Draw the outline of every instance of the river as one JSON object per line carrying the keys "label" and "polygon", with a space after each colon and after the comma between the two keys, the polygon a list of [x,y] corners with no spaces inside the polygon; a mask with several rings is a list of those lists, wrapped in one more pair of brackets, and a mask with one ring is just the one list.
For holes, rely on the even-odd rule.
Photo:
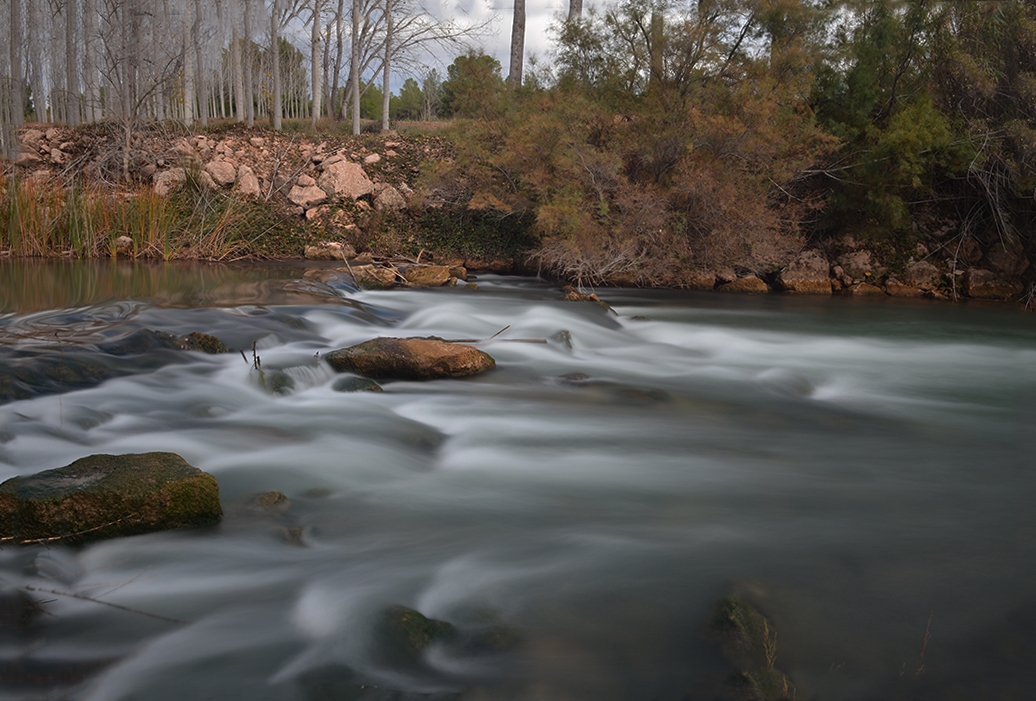
{"label": "river", "polygon": [[[795,682],[797,699],[1023,699],[1036,692],[1036,316],[1010,306],[601,289],[602,304],[563,301],[556,285],[531,279],[482,275],[477,289],[358,291],[344,277],[293,266],[130,266],[0,261],[0,364],[77,347],[88,355],[143,328],[181,334],[203,330],[244,353],[121,356],[122,373],[95,386],[0,403],[0,480],[61,466],[88,454],[172,451],[217,477],[226,516],[218,527],[105,541],[79,549],[35,546],[0,549],[0,592],[32,590],[39,609],[29,623],[0,625],[0,692],[8,697],[100,700],[269,699],[649,700],[711,698],[726,669],[709,628],[721,598],[736,593],[766,613],[778,634],[775,664]],[[478,346],[496,358],[497,369],[473,379],[385,383],[383,392],[341,392],[320,354],[380,335],[489,339]],[[516,643],[490,653],[433,645],[419,666],[395,666],[376,654],[378,616],[397,604],[470,631],[490,625],[512,633]],[[277,489],[291,501],[284,511],[261,513],[247,505],[252,495]],[[265,374],[283,372],[295,386],[281,394],[262,388],[252,346]]]}

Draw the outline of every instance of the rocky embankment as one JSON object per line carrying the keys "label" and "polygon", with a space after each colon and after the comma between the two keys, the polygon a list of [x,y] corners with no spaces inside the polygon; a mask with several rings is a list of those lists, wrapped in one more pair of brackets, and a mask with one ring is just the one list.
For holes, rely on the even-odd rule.
{"label": "rocky embankment", "polygon": [[[317,137],[232,125],[193,135],[153,128],[134,135],[128,154],[124,152],[122,132],[104,125],[78,129],[36,126],[20,131],[22,150],[11,166],[23,176],[38,182],[119,182],[125,179],[167,197],[186,183],[264,201],[303,235],[282,255],[342,263],[339,269],[317,272],[316,276],[347,272],[361,287],[432,286],[455,284],[466,279],[466,268],[499,272],[522,272],[529,258],[499,255],[484,250],[476,257],[428,248],[413,256],[420,244],[422,214],[438,207],[434,192],[422,192],[418,177],[424,165],[453,158],[450,144],[440,137],[391,133],[373,135]],[[1033,301],[1032,269],[1022,244],[1001,242],[987,248],[946,228],[904,254],[847,237],[828,241],[761,270],[735,264],[711,270],[682,270],[672,276],[670,286],[723,292],[906,297]],[[640,284],[638,277],[627,272],[620,278],[604,275],[596,280],[605,284]],[[132,242],[125,236],[112,249],[119,255],[132,255]]]}

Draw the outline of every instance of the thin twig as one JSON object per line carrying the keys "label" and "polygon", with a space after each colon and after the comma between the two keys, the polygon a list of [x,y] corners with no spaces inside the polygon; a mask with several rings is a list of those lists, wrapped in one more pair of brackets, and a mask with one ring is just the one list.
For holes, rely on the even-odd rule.
{"label": "thin twig", "polygon": [[923,639],[918,662],[915,672],[915,679],[923,673],[924,667],[924,656],[927,645],[930,639],[930,626],[932,618],[934,612],[930,612],[930,614]]}
{"label": "thin twig", "polygon": [[29,545],[60,541],[75,537],[112,526],[124,521],[127,517],[124,517],[116,520],[77,532],[42,538],[25,540],[18,540],[13,536],[8,536],[0,538],[0,542],[8,542],[17,540],[19,545]]}
{"label": "thin twig", "polygon": [[105,601],[88,596],[80,594],[51,589],[41,588],[25,585],[24,590],[34,592],[46,593],[74,598],[99,604],[168,622],[186,625],[191,622],[163,616]]}

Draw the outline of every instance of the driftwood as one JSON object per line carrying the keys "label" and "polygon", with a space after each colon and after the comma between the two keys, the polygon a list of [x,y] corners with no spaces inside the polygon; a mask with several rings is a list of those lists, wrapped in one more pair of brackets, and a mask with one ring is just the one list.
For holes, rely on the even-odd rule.
{"label": "driftwood", "polygon": [[451,343],[487,343],[492,341],[503,342],[526,343],[543,344],[547,344],[547,339],[541,338],[529,338],[501,339],[497,340],[498,337],[510,328],[510,324],[503,328],[491,336],[485,339],[442,339],[446,342]]}

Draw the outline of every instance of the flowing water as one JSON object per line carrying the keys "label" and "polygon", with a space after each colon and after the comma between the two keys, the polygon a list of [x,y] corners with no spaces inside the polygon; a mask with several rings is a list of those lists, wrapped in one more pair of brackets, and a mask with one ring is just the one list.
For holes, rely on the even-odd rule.
{"label": "flowing water", "polygon": [[[796,699],[1021,699],[1036,696],[1036,316],[1010,307],[616,290],[598,291],[611,307],[562,301],[555,285],[528,279],[485,276],[478,289],[357,291],[340,276],[288,266],[262,268],[126,267],[0,263],[0,365],[75,347],[117,372],[99,385],[0,403],[0,479],[61,466],[88,454],[173,451],[218,478],[226,517],[218,527],[105,541],[82,548],[9,547],[0,551],[3,591],[31,590],[41,610],[27,623],[0,627],[0,693],[11,698],[134,699],[711,699],[727,669],[710,632],[718,601],[732,593],[754,602],[778,632],[775,664],[796,683]],[[463,380],[385,383],[383,393],[334,391],[335,375],[318,356],[379,335],[487,339],[506,326],[508,331],[479,345],[498,361],[493,372]],[[396,665],[378,654],[378,616],[397,604],[467,630],[504,629],[517,643],[490,651],[433,645],[420,665]],[[98,349],[142,329],[212,333],[246,355],[164,351],[114,357]],[[269,489],[288,495],[288,509],[268,514],[247,507],[251,496]],[[253,342],[266,378],[282,371],[295,387],[280,393],[265,390],[253,365]]]}

